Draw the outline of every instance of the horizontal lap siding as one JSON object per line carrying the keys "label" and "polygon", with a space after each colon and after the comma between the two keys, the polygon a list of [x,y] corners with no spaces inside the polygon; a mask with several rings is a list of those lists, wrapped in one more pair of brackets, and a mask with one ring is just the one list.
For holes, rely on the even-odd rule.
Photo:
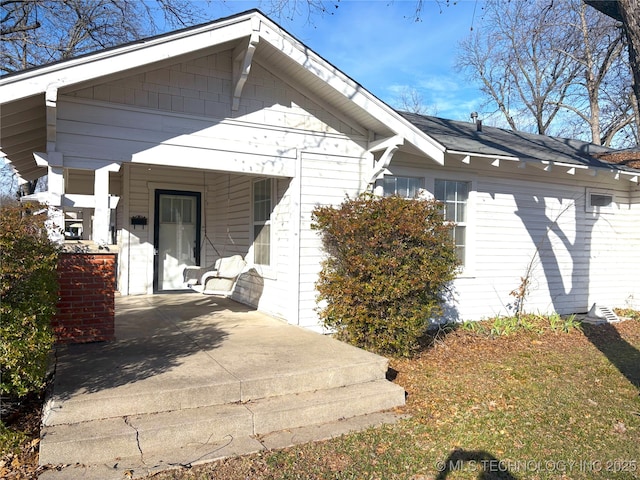
{"label": "horizontal lap siding", "polygon": [[494,179],[478,178],[474,212],[475,232],[475,247],[474,270],[470,279],[463,278],[455,282],[459,292],[461,318],[467,319],[508,313],[516,298],[509,293],[517,289],[529,269],[530,289],[525,301],[525,310],[545,312],[556,310],[574,311],[584,307],[587,293],[584,275],[577,275],[585,262],[584,247],[584,205],[580,189],[511,180],[507,182]]}
{"label": "horizontal lap siding", "polygon": [[525,311],[546,313],[555,311],[564,314],[586,311],[593,302],[611,306],[621,306],[626,296],[638,286],[631,273],[638,268],[638,255],[633,252],[633,245],[637,245],[630,222],[631,218],[624,190],[626,184],[603,182],[605,188],[614,190],[622,205],[612,214],[593,214],[585,211],[586,189],[590,184],[584,180],[576,180],[574,185],[549,182],[530,182],[510,179],[480,178],[478,179],[474,219],[475,223],[475,267],[473,277],[456,279],[459,319],[475,319],[508,313],[516,298],[509,293],[518,287],[530,264],[530,288],[524,304]]}
{"label": "horizontal lap siding", "polygon": [[289,179],[274,180],[275,184],[275,202],[271,225],[273,242],[271,264],[270,268],[252,264],[251,251],[249,250],[251,231],[250,203],[251,199],[251,183],[250,178],[247,187],[246,196],[244,200],[247,207],[244,222],[244,227],[246,231],[249,270],[239,278],[233,298],[257,308],[274,316],[289,320],[292,314],[291,310],[295,307],[295,301],[291,287],[291,268],[295,260],[291,258],[289,251],[290,221],[288,192]]}
{"label": "horizontal lap siding", "polygon": [[130,216],[140,215],[148,218],[148,224],[144,227],[130,225],[126,218],[121,235],[127,237],[124,241],[128,244],[130,250],[127,254],[129,265],[129,294],[146,294],[152,290],[153,257],[154,187],[192,191],[198,191],[203,188],[203,173],[192,170],[180,170],[163,167],[150,167],[131,164],[130,173],[130,183],[129,208]]}
{"label": "horizontal lap siding", "polygon": [[288,319],[293,323],[297,317],[296,292],[298,287],[293,283],[297,281],[297,277],[293,277],[295,272],[294,265],[298,258],[292,258],[291,251],[291,243],[293,235],[292,228],[296,225],[292,221],[292,216],[297,214],[290,196],[291,179],[277,179],[275,187],[276,197],[276,205],[272,227],[274,231],[273,237],[275,249],[274,256],[276,281],[272,281],[273,286],[265,300],[270,300],[269,310],[278,317]]}
{"label": "horizontal lap siding", "polygon": [[589,306],[596,303],[612,307],[621,307],[634,306],[637,301],[639,283],[637,273],[640,266],[640,234],[638,225],[639,205],[634,203],[632,197],[622,192],[616,195],[618,202],[618,209],[612,213],[602,213],[598,215],[588,214],[590,228],[588,241],[592,247],[590,258],[590,289]]}
{"label": "horizontal lap siding", "polygon": [[361,158],[349,158],[307,154],[303,153],[301,169],[301,228],[300,251],[300,326],[318,326],[318,319],[316,311],[316,291],[315,286],[323,253],[320,238],[315,231],[311,230],[311,213],[317,205],[339,205],[344,201],[347,194],[352,197],[359,193],[360,185],[367,162]]}
{"label": "horizontal lap siding", "polygon": [[226,257],[236,254],[246,257],[250,242],[249,222],[250,214],[250,207],[249,203],[251,183],[248,176],[231,175],[223,173],[206,173],[206,190],[204,210],[206,217],[203,227],[203,248],[201,265],[210,265],[219,257]]}
{"label": "horizontal lap siding", "polygon": [[[250,254],[251,238],[251,179],[256,178],[239,173],[227,174],[232,162],[238,162],[236,152],[267,159],[265,165],[286,164],[289,172],[302,170],[297,163],[301,151],[338,155],[322,166],[322,162],[306,173],[319,179],[306,182],[301,196],[298,186],[292,190],[290,178],[276,179],[276,198],[272,225],[274,242],[273,267],[267,274],[258,266],[239,280],[237,298],[272,314],[297,320],[297,253],[296,248],[300,226],[297,219],[300,197],[306,196],[307,217],[316,199],[328,197],[330,203],[342,201],[345,191],[356,192],[359,184],[361,148],[353,140],[364,143],[360,133],[265,68],[256,56],[236,112],[231,111],[232,51],[224,51],[179,63],[168,63],[150,71],[65,93],[59,102],[58,145],[67,158],[83,162],[90,167],[105,161],[131,162],[141,160],[149,164],[129,164],[128,183],[121,188],[127,194],[118,207],[121,245],[129,246],[123,252],[129,265],[124,265],[120,274],[128,276],[129,294],[146,293],[151,290],[153,257],[152,206],[149,183],[168,188],[172,185],[203,190],[203,235],[201,265],[211,265],[219,255]],[[141,215],[149,217],[149,226],[132,228],[126,216]],[[304,258],[300,275],[308,279],[308,271],[317,272],[317,263]],[[192,168],[174,169],[150,164],[161,163],[178,166],[190,159]],[[355,169],[358,180],[342,180]],[[306,299],[300,303],[309,311],[314,312]],[[314,324],[313,312],[302,315]],[[327,194],[327,181],[337,194]],[[311,256],[317,259],[317,246],[313,246]],[[248,173],[260,175],[260,171],[252,170]],[[301,226],[308,229],[308,220]],[[314,280],[305,280],[312,287]]]}
{"label": "horizontal lap siding", "polygon": [[[630,181],[623,179],[618,181],[608,172],[600,171],[595,177],[581,171],[572,176],[559,171],[546,172],[531,165],[523,169],[511,164],[493,168],[485,160],[473,160],[469,166],[448,158],[444,168],[439,168],[414,156],[397,154],[389,167],[393,174],[424,177],[426,186],[432,188],[435,178],[449,178],[471,181],[475,187],[470,212],[470,263],[472,267],[454,281],[454,293],[448,313],[450,319],[469,320],[507,314],[516,297],[509,294],[518,287],[532,259],[531,287],[524,306],[526,311],[572,313],[585,311],[595,302],[613,307],[639,303],[637,272],[640,267],[640,233],[637,220],[640,209],[640,192],[629,194]],[[617,207],[613,213],[589,213],[585,208],[587,188],[610,191],[616,195]]]}

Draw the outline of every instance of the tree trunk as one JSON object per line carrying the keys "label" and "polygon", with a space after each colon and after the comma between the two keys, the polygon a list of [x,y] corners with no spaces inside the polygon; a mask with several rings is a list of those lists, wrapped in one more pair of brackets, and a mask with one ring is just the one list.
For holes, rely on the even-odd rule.
{"label": "tree trunk", "polygon": [[633,73],[633,89],[636,99],[638,110],[640,110],[640,15],[637,14],[640,10],[640,0],[619,0],[618,4],[624,31],[628,43],[629,53],[629,58],[631,69]]}
{"label": "tree trunk", "polygon": [[627,41],[629,52],[629,61],[633,76],[633,89],[636,101],[636,111],[640,111],[640,17],[638,13],[640,10],[640,0],[585,0],[583,2],[608,16],[622,22],[623,30]]}

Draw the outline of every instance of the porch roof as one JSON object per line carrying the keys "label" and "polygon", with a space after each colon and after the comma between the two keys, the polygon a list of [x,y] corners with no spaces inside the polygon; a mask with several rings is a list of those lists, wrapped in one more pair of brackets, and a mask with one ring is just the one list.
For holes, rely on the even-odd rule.
{"label": "porch roof", "polygon": [[46,174],[46,168],[37,164],[32,155],[34,151],[55,151],[55,104],[59,93],[110,76],[152,67],[159,62],[174,58],[196,55],[208,50],[233,49],[237,70],[234,74],[233,102],[239,100],[253,58],[269,65],[312,98],[320,101],[346,122],[357,126],[373,141],[399,135],[412,147],[441,165],[444,160],[444,148],[440,143],[408,121],[387,105],[258,11],[253,10],[247,12],[200,25],[107,49],[0,77],[0,147],[20,176],[26,180],[32,180]]}

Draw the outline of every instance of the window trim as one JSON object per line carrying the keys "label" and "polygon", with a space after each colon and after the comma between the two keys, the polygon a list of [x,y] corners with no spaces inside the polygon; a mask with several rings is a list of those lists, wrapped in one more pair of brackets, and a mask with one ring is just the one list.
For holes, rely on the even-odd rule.
{"label": "window trim", "polygon": [[[260,177],[251,180],[251,194],[250,229],[249,234],[250,246],[247,257],[248,262],[250,258],[251,265],[258,268],[262,276],[266,278],[275,278],[276,266],[276,247],[274,241],[275,236],[274,227],[274,219],[276,203],[275,204],[277,183],[276,178],[266,177]],[[256,201],[255,196],[255,187],[257,182],[268,181],[270,190],[269,194],[270,198],[270,210],[269,218],[264,221],[256,221],[255,218]],[[269,225],[270,229],[269,234],[269,264],[256,263],[255,240],[254,234],[256,225]]]}
{"label": "window trim", "polygon": [[437,173],[435,172],[428,177],[425,186],[433,199],[436,199],[435,194],[435,184],[436,180],[444,180],[449,181],[464,182],[468,184],[468,193],[466,213],[465,252],[464,265],[459,267],[457,278],[470,278],[475,277],[476,253],[475,243],[476,235],[476,222],[477,212],[476,208],[477,188],[477,180],[475,176],[469,175],[458,175],[447,172]]}
{"label": "window trim", "polygon": [[385,180],[389,178],[402,179],[417,180],[419,184],[416,191],[416,195],[412,196],[401,197],[409,199],[416,198],[420,197],[420,192],[424,190],[425,180],[425,176],[415,175],[403,175],[389,174],[382,176],[379,180],[379,184],[381,192],[381,196],[387,196],[398,195],[397,190],[397,184],[395,190],[393,194],[388,194],[384,191],[385,185]]}
{"label": "window trim", "polygon": [[[585,212],[590,213],[611,213],[615,212],[617,206],[616,199],[614,192],[610,190],[594,188],[587,187],[585,193]],[[610,197],[612,201],[607,205],[601,206],[592,204],[592,196],[596,195]]]}
{"label": "window trim", "polygon": [[[469,186],[467,205],[466,233],[465,264],[458,269],[457,279],[470,278],[476,277],[476,247],[477,197],[477,172],[471,172],[459,173],[448,170],[438,171],[405,165],[396,165],[389,168],[389,175],[405,177],[421,178],[423,187],[421,198],[435,199],[435,180],[445,180],[467,182]],[[382,197],[384,195],[382,182],[377,182],[374,186],[374,195]]]}

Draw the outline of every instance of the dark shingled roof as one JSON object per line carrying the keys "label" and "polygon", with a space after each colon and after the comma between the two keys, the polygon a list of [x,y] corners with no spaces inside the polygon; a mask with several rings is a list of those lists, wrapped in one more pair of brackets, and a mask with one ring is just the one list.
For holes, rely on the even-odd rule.
{"label": "dark shingled roof", "polygon": [[476,123],[456,121],[405,112],[397,112],[418,128],[442,144],[449,150],[492,156],[501,156],[516,157],[522,161],[544,161],[611,169],[632,170],[627,165],[605,162],[606,155],[616,151],[609,148],[577,140],[560,138],[514,131],[483,125],[479,132]]}

